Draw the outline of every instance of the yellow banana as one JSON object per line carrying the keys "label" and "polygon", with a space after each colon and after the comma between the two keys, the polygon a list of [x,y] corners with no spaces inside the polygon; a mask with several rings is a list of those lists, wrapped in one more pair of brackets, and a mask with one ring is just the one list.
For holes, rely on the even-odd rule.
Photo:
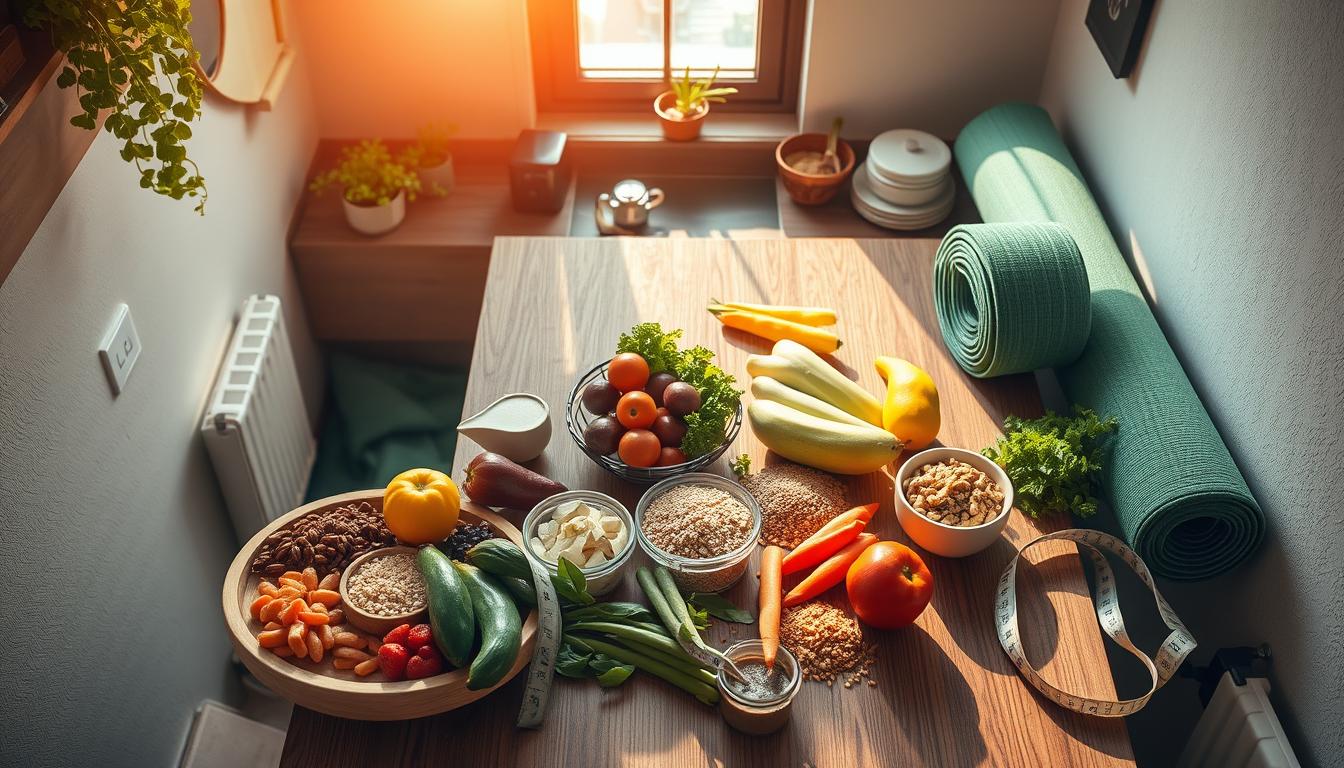
{"label": "yellow banana", "polygon": [[768,400],[788,406],[804,413],[828,420],[860,426],[869,426],[863,420],[818,398],[787,386],[770,376],[756,376],[751,381],[750,390],[755,400]]}
{"label": "yellow banana", "polygon": [[883,427],[894,435],[906,442],[906,447],[913,451],[921,450],[934,441],[940,429],[940,411],[937,387],[927,372],[911,363],[899,358],[885,356],[875,359],[876,370],[887,381],[888,389],[883,409]]}
{"label": "yellow banana", "polygon": [[878,470],[898,457],[902,449],[901,443],[891,434],[875,426],[847,424],[818,417],[770,400],[755,400],[748,406],[748,416],[753,433],[770,449],[784,458],[829,472],[854,475],[865,474]]}
{"label": "yellow banana", "polygon": [[874,426],[882,427],[882,404],[876,397],[845,376],[812,351],[794,341],[782,340],[774,345],[771,355],[753,355],[748,357],[747,370],[751,376],[769,376],[787,386],[818,398],[849,413]]}

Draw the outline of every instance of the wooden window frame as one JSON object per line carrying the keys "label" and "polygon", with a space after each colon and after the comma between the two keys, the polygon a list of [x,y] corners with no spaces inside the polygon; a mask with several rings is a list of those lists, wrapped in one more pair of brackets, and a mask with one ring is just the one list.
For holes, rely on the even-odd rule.
{"label": "wooden window frame", "polygon": [[[664,80],[595,79],[581,77],[578,59],[577,6],[575,0],[529,0],[528,7],[534,79],[538,110],[542,112],[607,112],[649,107],[653,99],[668,88]],[[807,0],[761,0],[757,70],[757,78],[748,80],[721,80],[721,85],[737,87],[740,91],[723,104],[713,105],[716,112],[795,112],[797,105],[803,55],[803,42]],[[670,25],[664,17],[664,68],[668,65],[669,50],[667,37]],[[665,0],[665,8],[670,8],[670,0]]]}

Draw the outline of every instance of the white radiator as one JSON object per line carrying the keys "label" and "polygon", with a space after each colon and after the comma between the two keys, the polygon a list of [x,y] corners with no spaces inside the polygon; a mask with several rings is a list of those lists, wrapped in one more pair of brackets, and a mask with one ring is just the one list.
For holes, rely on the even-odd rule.
{"label": "white radiator", "polygon": [[293,356],[284,323],[278,296],[258,295],[246,299],[201,425],[201,432],[221,486],[240,541],[246,541],[269,522],[301,504],[315,454],[316,444],[310,428]]}
{"label": "white radiator", "polygon": [[1299,763],[1268,698],[1269,686],[1267,678],[1246,676],[1242,685],[1237,685],[1230,672],[1224,672],[1177,764],[1179,768],[1299,768]]}

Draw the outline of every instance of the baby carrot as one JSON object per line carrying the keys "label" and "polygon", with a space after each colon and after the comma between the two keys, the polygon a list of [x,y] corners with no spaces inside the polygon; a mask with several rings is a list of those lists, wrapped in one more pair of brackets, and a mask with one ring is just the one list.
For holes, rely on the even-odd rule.
{"label": "baby carrot", "polygon": [[791,608],[819,596],[832,587],[844,581],[849,568],[866,548],[877,541],[877,535],[864,533],[816,568],[812,573],[785,596],[783,602],[784,607]]}
{"label": "baby carrot", "polygon": [[863,520],[853,520],[818,538],[814,541],[806,542],[788,553],[782,560],[781,571],[784,576],[804,570],[821,563],[851,542],[862,532],[866,524]]}
{"label": "baby carrot", "polygon": [[765,548],[762,555],[758,600],[759,604],[758,628],[761,641],[764,662],[767,669],[772,670],[779,644],[781,609],[781,588],[782,574],[781,570],[783,551],[780,547],[771,545]]}
{"label": "baby carrot", "polygon": [[841,346],[841,342],[835,334],[818,328],[787,320],[760,314],[711,306],[708,310],[717,317],[722,324],[773,341],[788,339],[797,342],[819,354],[833,353]]}

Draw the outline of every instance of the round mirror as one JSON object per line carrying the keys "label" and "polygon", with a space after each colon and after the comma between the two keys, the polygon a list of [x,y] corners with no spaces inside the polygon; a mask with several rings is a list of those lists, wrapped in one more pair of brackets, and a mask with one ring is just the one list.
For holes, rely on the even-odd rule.
{"label": "round mirror", "polygon": [[198,66],[206,79],[210,80],[217,76],[223,39],[221,0],[204,0],[192,5],[191,12],[190,32],[195,46],[199,54]]}
{"label": "round mirror", "polygon": [[284,37],[278,0],[199,0],[193,4],[190,31],[200,56],[196,67],[210,90],[232,101],[257,105],[263,109],[270,109],[282,86],[294,56]]}

